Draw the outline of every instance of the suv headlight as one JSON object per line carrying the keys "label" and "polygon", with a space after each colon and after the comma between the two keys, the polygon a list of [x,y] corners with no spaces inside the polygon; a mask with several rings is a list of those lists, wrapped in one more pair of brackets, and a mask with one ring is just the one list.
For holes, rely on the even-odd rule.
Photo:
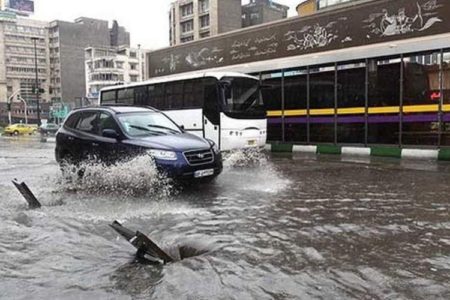
{"label": "suv headlight", "polygon": [[177,156],[175,152],[171,151],[161,150],[155,150],[153,149],[148,151],[148,154],[157,159],[164,160],[177,160]]}
{"label": "suv headlight", "polygon": [[209,143],[211,146],[211,148],[215,154],[219,154],[220,152],[220,151],[216,143],[213,141],[209,139],[207,139]]}

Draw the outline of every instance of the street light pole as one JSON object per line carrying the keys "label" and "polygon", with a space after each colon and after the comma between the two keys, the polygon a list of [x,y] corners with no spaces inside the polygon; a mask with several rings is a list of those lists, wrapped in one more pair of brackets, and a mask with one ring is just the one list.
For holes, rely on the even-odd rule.
{"label": "street light pole", "polygon": [[37,42],[38,38],[37,37],[33,37],[30,39],[32,39],[34,43],[35,61],[35,91],[37,107],[37,116],[38,126],[42,125],[41,124],[40,111],[39,95],[40,97],[38,72],[37,51]]}
{"label": "street light pole", "polygon": [[7,105],[9,106],[8,109],[8,115],[9,125],[13,124],[12,123],[12,118],[11,114],[12,102],[15,96],[19,94],[21,90],[19,90],[21,89],[17,90],[8,98]]}

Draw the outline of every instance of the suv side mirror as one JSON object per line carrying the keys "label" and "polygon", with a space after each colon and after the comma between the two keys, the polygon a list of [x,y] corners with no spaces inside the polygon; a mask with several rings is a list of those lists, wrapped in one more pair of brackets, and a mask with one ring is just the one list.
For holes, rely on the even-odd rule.
{"label": "suv side mirror", "polygon": [[185,129],[185,126],[183,125],[179,125],[179,127],[184,133]]}
{"label": "suv side mirror", "polygon": [[104,129],[102,132],[102,136],[105,137],[109,138],[118,139],[120,136],[118,132],[116,130],[112,129]]}

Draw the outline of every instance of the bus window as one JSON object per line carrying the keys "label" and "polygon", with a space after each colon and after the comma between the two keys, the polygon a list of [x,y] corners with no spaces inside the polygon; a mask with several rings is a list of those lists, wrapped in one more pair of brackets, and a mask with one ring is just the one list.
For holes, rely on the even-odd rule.
{"label": "bus window", "polygon": [[183,82],[175,82],[171,83],[167,83],[166,86],[166,97],[167,105],[168,105],[170,109],[182,109],[183,107]]}
{"label": "bus window", "polygon": [[126,104],[133,105],[134,103],[134,88],[130,88],[126,89],[122,89],[118,91],[117,99],[117,103],[120,104]]}
{"label": "bus window", "polygon": [[161,110],[169,108],[168,107],[165,102],[165,88],[164,84],[155,84],[157,85],[152,85],[148,87],[148,105],[149,105]]}
{"label": "bus window", "polygon": [[142,87],[137,87],[135,88],[134,103],[135,105],[144,106],[149,105],[148,103],[148,99],[147,88],[144,86],[140,86]]}
{"label": "bus window", "polygon": [[101,93],[101,104],[104,105],[111,104],[115,104],[116,102],[116,91],[112,90],[114,91],[105,91]]}
{"label": "bus window", "polygon": [[198,109],[202,108],[203,104],[203,98],[204,96],[202,84],[200,80],[189,80],[184,83],[184,108],[198,108]]}

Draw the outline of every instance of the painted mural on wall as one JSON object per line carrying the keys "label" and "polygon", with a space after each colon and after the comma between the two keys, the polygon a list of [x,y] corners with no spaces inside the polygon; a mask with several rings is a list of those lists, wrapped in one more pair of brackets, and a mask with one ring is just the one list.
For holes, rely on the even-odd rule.
{"label": "painted mural on wall", "polygon": [[437,0],[431,0],[424,3],[416,2],[416,8],[414,11],[408,12],[405,7],[399,8],[396,12],[392,12],[385,8],[383,8],[381,12],[371,14],[368,19],[364,20],[364,23],[369,23],[364,27],[369,29],[368,38],[375,36],[391,36],[407,34],[416,31],[424,31],[430,28],[437,23],[444,21],[438,14],[437,9],[441,7]]}
{"label": "painted mural on wall", "polygon": [[265,36],[258,36],[254,38],[240,39],[235,39],[231,45],[231,49],[229,53],[232,61],[237,61],[248,58],[265,56],[270,54],[277,53],[279,44],[276,33]]}
{"label": "painted mural on wall", "polygon": [[216,47],[212,47],[211,49],[207,47],[206,47],[199,50],[201,51],[195,52],[191,52],[187,55],[185,59],[187,64],[195,68],[196,68],[209,64],[220,64],[223,60],[223,56],[221,55],[224,49],[220,49]]}
{"label": "painted mural on wall", "polygon": [[346,10],[326,13],[308,18],[294,18],[268,26],[252,28],[248,30],[211,38],[171,48],[154,51],[149,54],[150,76],[157,76],[177,73],[266,60],[345,48],[434,34],[450,33],[450,0],[398,0],[394,1],[382,0],[372,2],[359,6],[353,6]]}
{"label": "painted mural on wall", "polygon": [[[337,24],[340,22],[346,22],[348,17],[342,17],[334,21],[330,21],[327,25],[323,26],[317,23],[312,26],[308,25],[304,26],[301,30],[295,31],[289,31],[284,35],[285,39],[288,43],[287,47],[287,51],[304,50],[325,47],[330,45],[336,40],[340,38],[340,33],[338,32],[338,28]],[[340,41],[343,42],[351,41],[351,37],[347,36]]]}

